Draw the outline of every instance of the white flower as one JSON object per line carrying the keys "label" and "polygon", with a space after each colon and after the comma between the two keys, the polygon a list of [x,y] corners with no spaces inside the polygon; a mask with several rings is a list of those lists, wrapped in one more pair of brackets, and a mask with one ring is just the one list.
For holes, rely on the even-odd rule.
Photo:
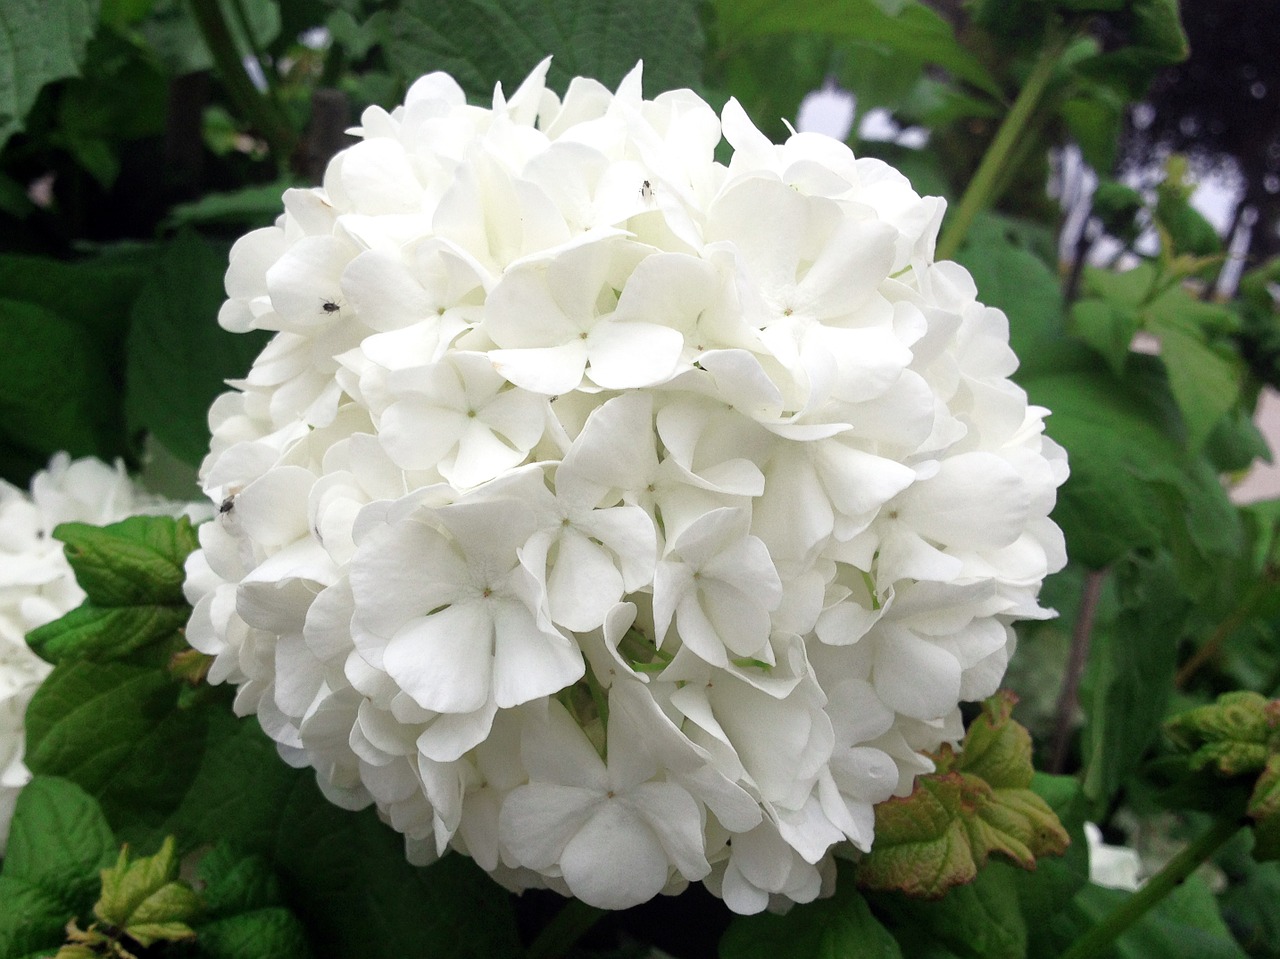
{"label": "white flower", "polygon": [[1136,891],[1141,885],[1142,863],[1138,853],[1129,847],[1110,845],[1104,842],[1101,830],[1095,823],[1085,822],[1084,827],[1089,853],[1089,878],[1094,884],[1127,891]]}
{"label": "white flower", "polygon": [[[215,658],[210,679],[238,684],[237,711],[256,713],[289,762],[314,766],[325,793],[345,806],[374,803],[418,863],[458,848],[513,890],[542,885],[614,909],[702,880],[740,913],[830,892],[835,846],[872,847],[875,803],[909,792],[931,749],[960,737],[958,703],[994,692],[1012,648],[1014,620],[1051,615],[1035,602],[1041,581],[1066,562],[1060,533],[1048,517],[1067,469],[1062,451],[1042,434],[1044,416],[1008,378],[1016,366],[1003,314],[982,305],[965,270],[932,260],[942,201],[918,196],[898,172],[813,133],[772,145],[731,100],[720,117],[688,90],[643,100],[638,68],[612,94],[592,80],[573,80],[563,100],[544,87],[545,62],[509,97],[497,89],[492,110],[470,107],[452,78],[436,73],[413,84],[404,106],[362,116],[361,143],[334,158],[320,190],[287,192],[279,221],[235,245],[220,322],[229,329],[278,331],[250,371],[210,411],[214,437],[201,477],[212,500],[236,495],[236,509],[204,526],[189,565],[190,642]],[[727,167],[713,158],[722,133],[736,151]]]}
{"label": "white flower", "polygon": [[145,492],[128,477],[121,462],[112,466],[90,457],[72,461],[67,453],[58,453],[32,477],[29,493],[0,480],[0,856],[5,850],[16,797],[32,776],[24,764],[26,708],[52,667],[33,653],[25,641],[25,634],[58,618],[79,605],[85,599],[63,551],[63,544],[50,535],[58,524],[74,521],[104,526],[137,514],[176,514],[187,509],[193,518],[205,518],[213,512],[206,503],[185,507]]}

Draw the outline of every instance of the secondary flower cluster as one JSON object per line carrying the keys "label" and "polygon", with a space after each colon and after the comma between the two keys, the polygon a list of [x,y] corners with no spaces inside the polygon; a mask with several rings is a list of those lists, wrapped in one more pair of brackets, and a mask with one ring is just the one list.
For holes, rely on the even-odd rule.
{"label": "secondary flower cluster", "polygon": [[[419,862],[457,848],[514,890],[544,885],[606,908],[623,908],[701,880],[739,913],[820,895],[837,847],[871,847],[874,803],[909,792],[929,750],[960,735],[957,704],[995,691],[1013,646],[1012,620],[1049,615],[1035,601],[1042,578],[1065,563],[1061,534],[1048,517],[1067,463],[1016,385],[1005,316],[981,304],[964,269],[931,260],[942,201],[919,197],[898,172],[817,134],[771,144],[732,100],[720,116],[689,90],[642,100],[638,67],[613,94],[593,80],[575,79],[562,101],[544,86],[545,62],[507,99],[499,87],[491,110],[469,106],[455,81],[438,72],[416,82],[401,108],[365,112],[358,143],[332,160],[322,189],[287,191],[278,224],[246,235],[233,247],[220,323],[227,329],[276,331],[248,375],[214,403],[203,485],[220,510],[188,564],[189,642],[214,658],[209,678],[238,684],[237,711],[257,716],[288,762],[313,767],[327,796],[346,807],[375,803]],[[713,159],[722,134],[735,151],[727,166]]]}
{"label": "secondary flower cluster", "polygon": [[[32,478],[29,493],[0,480],[0,856],[4,852],[17,795],[32,776],[24,763],[26,709],[40,684],[53,668],[28,648],[25,634],[56,619],[80,605],[84,597],[63,552],[63,544],[50,536],[55,527],[64,522],[81,522],[102,526],[142,513],[181,513],[183,506],[146,493],[129,478],[120,462],[112,466],[91,457],[72,461],[67,453],[59,453]],[[203,504],[192,511],[193,517],[209,515]]]}

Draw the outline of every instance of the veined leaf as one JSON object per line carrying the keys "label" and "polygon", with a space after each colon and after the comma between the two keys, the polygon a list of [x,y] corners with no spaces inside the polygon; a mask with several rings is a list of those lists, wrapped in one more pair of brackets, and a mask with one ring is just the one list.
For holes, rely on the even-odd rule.
{"label": "veined leaf", "polygon": [[859,864],[858,881],[866,888],[898,891],[924,898],[938,898],[951,887],[972,881],[994,851],[1026,869],[1034,869],[1037,857],[1063,853],[1071,841],[1050,806],[1032,790],[1031,739],[1026,730],[1010,719],[1016,697],[1004,691],[985,701],[981,715],[971,724],[959,754],[946,745],[935,757],[938,771],[919,778],[910,797],[892,798],[876,807],[876,840],[872,851]]}

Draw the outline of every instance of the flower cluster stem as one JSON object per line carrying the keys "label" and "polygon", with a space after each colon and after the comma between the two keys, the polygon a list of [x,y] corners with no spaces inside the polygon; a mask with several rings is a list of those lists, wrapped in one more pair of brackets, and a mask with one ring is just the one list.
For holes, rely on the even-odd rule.
{"label": "flower cluster stem", "polygon": [[1009,181],[1004,172],[1016,155],[1049,86],[1059,62],[1070,40],[1070,32],[1063,31],[1051,35],[983,157],[973,177],[961,198],[953,216],[943,231],[936,248],[936,260],[952,259],[959,249],[978,213],[992,204],[999,198],[1001,184]]}
{"label": "flower cluster stem", "polygon": [[565,954],[605,915],[605,911],[571,898],[549,923],[541,931],[526,952],[526,959],[557,959]]}
{"label": "flower cluster stem", "polygon": [[276,103],[265,96],[256,88],[245,69],[229,27],[223,17],[221,4],[201,0],[192,0],[189,5],[194,19],[217,67],[219,76],[235,106],[267,142],[273,156],[281,167],[287,164],[299,136]]}
{"label": "flower cluster stem", "polygon": [[1103,954],[1115,940],[1179,885],[1201,864],[1206,861],[1245,825],[1237,819],[1222,819],[1180,852],[1142,886],[1061,955],[1058,959],[1086,959]]}

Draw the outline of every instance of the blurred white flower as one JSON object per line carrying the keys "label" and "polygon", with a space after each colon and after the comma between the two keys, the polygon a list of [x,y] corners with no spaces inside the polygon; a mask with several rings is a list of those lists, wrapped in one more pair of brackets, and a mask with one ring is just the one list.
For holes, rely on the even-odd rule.
{"label": "blurred white flower", "polygon": [[[130,479],[119,461],[113,466],[92,458],[72,459],[65,453],[58,453],[32,478],[28,492],[0,480],[0,856],[4,853],[17,794],[32,776],[23,762],[25,746],[25,710],[51,667],[27,647],[25,634],[58,618],[82,603],[84,596],[65,557],[62,543],[50,535],[57,525],[70,521],[102,526],[139,514],[178,514],[184,507],[147,493]],[[199,516],[209,516],[213,510],[205,503],[194,508]]]}
{"label": "blurred white flower", "polygon": [[[1065,563],[1061,534],[1048,518],[1067,463],[1009,376],[1016,367],[1003,314],[982,305],[964,269],[932,260],[942,201],[918,196],[898,172],[815,133],[771,144],[731,100],[720,117],[688,90],[642,99],[638,67],[613,94],[591,79],[574,79],[562,100],[544,86],[545,62],[510,96],[498,88],[491,109],[471,107],[452,78],[436,73],[415,82],[401,108],[365,111],[358,144],[333,159],[322,189],[288,191],[276,226],[244,236],[232,250],[222,326],[276,331],[251,371],[211,409],[212,447],[201,474],[209,498],[235,507],[204,526],[188,566],[189,642],[214,658],[210,679],[238,684],[237,712],[257,715],[289,763],[312,765],[327,796],[348,808],[373,803],[420,863],[455,847],[513,889],[545,886],[617,909],[701,880],[741,913],[830,892],[835,847],[872,847],[875,803],[906,793],[931,764],[921,753],[960,737],[958,703],[994,692],[1013,646],[1013,620],[1051,615],[1035,602],[1042,579]],[[713,158],[722,133],[735,150],[727,167]]]}
{"label": "blurred white flower", "polygon": [[1136,850],[1127,847],[1110,845],[1104,842],[1100,828],[1094,823],[1086,822],[1084,826],[1089,855],[1089,878],[1092,883],[1110,888],[1133,891],[1141,887],[1142,862]]}

